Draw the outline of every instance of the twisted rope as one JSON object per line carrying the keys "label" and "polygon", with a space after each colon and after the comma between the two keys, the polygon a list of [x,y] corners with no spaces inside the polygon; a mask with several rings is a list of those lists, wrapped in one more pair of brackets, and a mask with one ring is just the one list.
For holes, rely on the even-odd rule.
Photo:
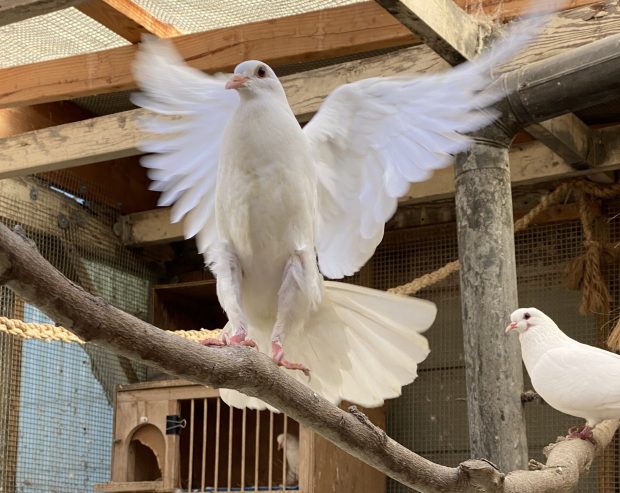
{"label": "twisted rope", "polygon": [[[68,330],[63,327],[52,324],[40,323],[28,323],[18,319],[12,319],[5,317],[0,317],[0,331],[23,339],[35,339],[47,342],[58,341],[73,343],[86,344],[84,341]],[[215,338],[219,337],[221,330],[203,330],[169,331],[174,335],[198,342],[206,338]]]}

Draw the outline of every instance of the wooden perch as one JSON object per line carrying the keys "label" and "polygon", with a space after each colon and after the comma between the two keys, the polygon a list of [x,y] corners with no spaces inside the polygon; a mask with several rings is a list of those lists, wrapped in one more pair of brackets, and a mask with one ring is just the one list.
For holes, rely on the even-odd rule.
{"label": "wooden perch", "polygon": [[113,307],[101,298],[87,292],[66,278],[42,257],[29,241],[0,224],[0,281],[49,316],[85,340],[109,348],[122,355],[143,361],[167,372],[208,386],[233,388],[252,396],[259,397],[321,435],[349,453],[405,485],[423,492],[447,492],[499,491],[515,493],[568,491],[593,460],[596,452],[609,444],[618,425],[617,421],[604,422],[594,430],[597,448],[582,440],[565,440],[553,446],[549,452],[548,468],[534,471],[517,471],[504,475],[485,460],[470,460],[455,468],[439,465],[421,457],[391,439],[382,431],[361,417],[359,411],[346,412],[331,404],[275,366],[268,355],[243,347],[208,348],[172,335]]}

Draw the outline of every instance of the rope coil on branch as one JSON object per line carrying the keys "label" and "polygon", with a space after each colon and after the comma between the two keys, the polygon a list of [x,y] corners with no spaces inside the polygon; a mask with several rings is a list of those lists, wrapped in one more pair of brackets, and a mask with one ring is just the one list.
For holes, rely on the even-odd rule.
{"label": "rope coil on branch", "polygon": [[[592,227],[594,218],[593,198],[607,199],[620,195],[620,183],[605,186],[581,179],[568,181],[561,184],[547,195],[533,208],[513,224],[515,233],[522,231],[531,225],[542,212],[566,199],[571,193],[575,193],[584,234],[584,253],[570,262],[567,267],[565,282],[568,288],[582,289],[581,313],[608,313],[611,298],[601,270],[602,265],[615,261],[619,254],[611,245],[604,245],[595,239]],[[25,339],[39,339],[47,341],[57,341],[85,343],[67,329],[50,324],[29,323],[0,316],[0,331]],[[405,284],[391,288],[389,292],[402,295],[412,295],[447,278],[460,269],[460,260],[455,260],[434,271],[423,275]],[[203,330],[171,331],[176,335],[192,340],[199,341],[208,337],[218,338],[220,330]],[[608,340],[608,345],[615,349],[620,348],[620,320]]]}

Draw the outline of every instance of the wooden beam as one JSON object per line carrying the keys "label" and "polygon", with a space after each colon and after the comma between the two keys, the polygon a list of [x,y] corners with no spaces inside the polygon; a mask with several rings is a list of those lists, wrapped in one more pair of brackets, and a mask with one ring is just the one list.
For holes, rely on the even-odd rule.
{"label": "wooden beam", "polygon": [[159,208],[150,210],[122,216],[117,225],[124,245],[139,246],[178,241],[184,239],[182,223],[171,224],[170,219],[169,208]]}
{"label": "wooden beam", "polygon": [[[57,186],[76,194],[83,194],[83,187],[93,183],[106,190],[105,203],[111,207],[118,207],[124,214],[152,208],[156,205],[158,194],[148,190],[149,181],[144,168],[140,166],[138,156],[120,159],[114,159],[65,170],[61,173],[49,170],[55,168],[40,168],[42,178]],[[26,107],[0,109],[0,139],[27,132],[90,119],[93,114],[70,102],[56,102]],[[19,175],[29,174],[36,171],[25,169]],[[25,159],[32,154],[27,152]],[[53,133],[53,129],[47,131]]]}
{"label": "wooden beam", "polygon": [[[526,142],[513,146],[510,151],[510,170],[512,187],[517,187],[554,180],[561,180],[573,177],[586,176],[606,171],[620,170],[620,125],[598,130],[596,137],[605,143],[605,155],[594,170],[590,168],[578,170],[554,153],[542,143],[535,141]],[[180,224],[170,224],[169,208],[161,208],[123,216],[119,224],[124,244],[138,246],[183,240],[183,232]],[[435,172],[432,178],[426,182],[412,185],[408,194],[401,200],[401,204],[424,203],[446,199],[454,196],[454,171],[451,166]]]}
{"label": "wooden beam", "polygon": [[82,0],[5,0],[0,3],[0,26],[6,25],[33,17],[64,9],[79,4]]}
{"label": "wooden beam", "polygon": [[377,0],[377,2],[389,12],[413,33],[418,36],[432,49],[450,64],[454,66],[474,57],[482,46],[480,36],[482,27],[475,19],[461,9],[451,0]]}
{"label": "wooden beam", "polygon": [[158,19],[148,11],[130,0],[88,0],[75,7],[86,15],[127,40],[133,44],[138,43],[143,33],[150,33],[162,38],[175,37],[184,34],[173,26],[163,22]]}
{"label": "wooden beam", "polygon": [[526,14],[537,14],[557,11],[559,4],[562,9],[571,9],[579,7],[594,5],[600,6],[602,2],[599,0],[572,0],[565,2],[558,2],[558,0],[485,0],[481,2],[473,2],[470,0],[454,0],[457,5],[469,13],[476,14],[483,13],[494,18],[500,18],[505,21]]}
{"label": "wooden beam", "polygon": [[[260,59],[275,66],[290,63],[330,58],[380,49],[414,44],[416,40],[409,31],[374,2],[366,2],[331,9],[182,36],[173,39],[175,46],[192,67],[211,72],[229,71],[243,59]],[[132,71],[132,64],[138,47],[131,45],[113,49],[0,70],[0,107],[30,104],[131,89],[135,87]]]}
{"label": "wooden beam", "polygon": [[596,166],[601,157],[602,143],[597,137],[596,131],[591,129],[576,116],[571,113],[554,118],[540,123],[528,126],[525,130],[556,153],[567,163],[578,169]]}

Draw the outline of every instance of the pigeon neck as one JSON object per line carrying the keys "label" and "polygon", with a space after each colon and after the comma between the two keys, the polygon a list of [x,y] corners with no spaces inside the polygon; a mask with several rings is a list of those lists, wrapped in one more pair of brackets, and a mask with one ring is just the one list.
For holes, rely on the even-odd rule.
{"label": "pigeon neck", "polygon": [[548,350],[558,346],[559,343],[565,340],[571,340],[560,329],[555,326],[551,326],[533,325],[519,335],[521,346],[523,360],[528,371],[535,366],[537,362]]}

